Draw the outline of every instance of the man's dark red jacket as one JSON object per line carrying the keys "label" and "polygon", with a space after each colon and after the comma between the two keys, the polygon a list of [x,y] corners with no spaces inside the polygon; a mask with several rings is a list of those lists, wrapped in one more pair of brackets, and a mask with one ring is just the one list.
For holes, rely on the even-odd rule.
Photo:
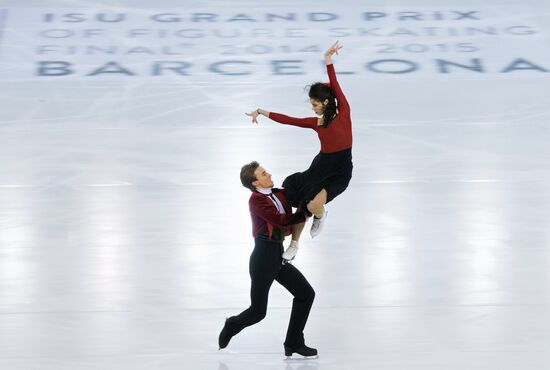
{"label": "man's dark red jacket", "polygon": [[285,236],[290,235],[292,231],[291,225],[302,223],[306,221],[306,214],[302,211],[293,214],[292,209],[288,203],[284,189],[272,188],[273,195],[283,204],[286,214],[280,214],[272,200],[266,195],[256,191],[253,191],[249,199],[249,206],[252,222],[252,233],[254,237],[262,233],[272,236],[275,227],[283,230]]}

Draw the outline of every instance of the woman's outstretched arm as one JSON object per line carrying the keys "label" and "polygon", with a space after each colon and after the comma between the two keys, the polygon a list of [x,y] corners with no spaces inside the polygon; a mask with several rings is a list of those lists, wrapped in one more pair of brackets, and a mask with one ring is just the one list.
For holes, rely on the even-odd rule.
{"label": "woman's outstretched arm", "polygon": [[315,117],[299,118],[288,116],[282,114],[271,112],[258,108],[258,109],[249,113],[245,113],[247,116],[252,117],[252,122],[258,124],[257,118],[259,115],[263,115],[279,123],[291,125],[306,128],[311,128],[315,127],[317,121]]}

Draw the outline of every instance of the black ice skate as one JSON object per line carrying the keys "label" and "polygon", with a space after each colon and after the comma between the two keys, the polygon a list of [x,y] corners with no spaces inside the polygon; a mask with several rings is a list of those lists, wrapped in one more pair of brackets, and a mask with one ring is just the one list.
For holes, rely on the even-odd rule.
{"label": "black ice skate", "polygon": [[318,358],[318,353],[317,349],[308,347],[309,346],[303,345],[297,348],[292,348],[285,345],[284,347],[285,351],[285,356],[287,356],[287,359],[293,359],[292,355],[295,353],[300,355],[307,359],[312,358]]}
{"label": "black ice skate", "polygon": [[231,324],[228,322],[229,318],[228,317],[225,321],[224,327],[223,328],[219,335],[218,344],[219,342],[219,348],[220,350],[226,348],[234,334],[230,328]]}

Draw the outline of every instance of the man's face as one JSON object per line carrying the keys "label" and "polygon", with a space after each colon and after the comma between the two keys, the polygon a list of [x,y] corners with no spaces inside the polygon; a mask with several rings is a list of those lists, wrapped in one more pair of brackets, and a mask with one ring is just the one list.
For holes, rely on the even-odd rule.
{"label": "man's face", "polygon": [[274,184],[272,180],[271,179],[271,174],[270,174],[261,166],[259,166],[255,171],[254,173],[256,177],[256,181],[252,182],[252,185],[256,187],[257,188],[272,188]]}

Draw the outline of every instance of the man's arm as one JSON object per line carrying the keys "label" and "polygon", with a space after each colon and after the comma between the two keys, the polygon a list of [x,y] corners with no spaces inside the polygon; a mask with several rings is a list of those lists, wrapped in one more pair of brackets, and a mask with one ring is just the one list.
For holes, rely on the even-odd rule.
{"label": "man's arm", "polygon": [[286,214],[279,214],[276,209],[268,198],[263,196],[261,197],[255,197],[250,199],[249,204],[250,212],[256,215],[271,224],[280,228],[298,224],[305,222],[306,216],[304,212],[300,211],[296,213]]}

